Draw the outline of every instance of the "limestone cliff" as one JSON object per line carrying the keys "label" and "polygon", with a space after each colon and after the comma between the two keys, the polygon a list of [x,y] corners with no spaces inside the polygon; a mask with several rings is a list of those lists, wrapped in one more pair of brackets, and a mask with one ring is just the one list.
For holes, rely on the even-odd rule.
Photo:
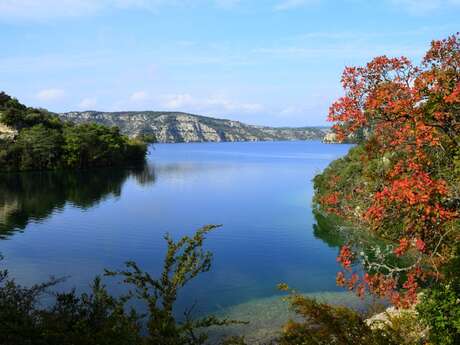
{"label": "limestone cliff", "polygon": [[123,134],[133,137],[143,135],[154,135],[158,142],[170,143],[175,142],[209,142],[232,141],[265,141],[288,140],[311,140],[316,139],[321,140],[330,131],[326,127],[278,128],[248,125],[237,121],[219,119],[208,117],[177,112],[155,112],[151,111],[139,112],[103,112],[87,111],[85,112],[72,112],[60,114],[61,118],[78,123],[93,122],[109,126],[118,126]]}
{"label": "limestone cliff", "polygon": [[17,134],[17,131],[5,125],[0,122],[0,139],[5,140],[9,140],[14,139]]}

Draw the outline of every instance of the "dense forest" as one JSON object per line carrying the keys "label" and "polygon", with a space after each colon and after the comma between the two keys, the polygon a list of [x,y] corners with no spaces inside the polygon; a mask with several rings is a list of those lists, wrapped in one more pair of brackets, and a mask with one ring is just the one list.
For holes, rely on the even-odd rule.
{"label": "dense forest", "polygon": [[27,107],[3,92],[0,95],[0,171],[74,169],[120,165],[130,162],[142,161],[146,154],[146,144],[141,141],[130,139],[120,134],[119,129],[115,127],[110,128],[95,124],[86,124],[76,125],[63,122],[56,116],[44,110]]}

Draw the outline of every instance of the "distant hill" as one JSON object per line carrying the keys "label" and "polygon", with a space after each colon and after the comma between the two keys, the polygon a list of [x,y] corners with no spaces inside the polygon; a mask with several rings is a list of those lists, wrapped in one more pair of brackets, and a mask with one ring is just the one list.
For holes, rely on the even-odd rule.
{"label": "distant hill", "polygon": [[236,121],[208,117],[179,112],[161,112],[151,111],[129,112],[106,112],[87,111],[83,112],[71,112],[59,114],[60,118],[77,123],[85,123],[92,122],[109,126],[118,126],[122,133],[131,137],[148,136],[154,136],[158,142],[166,143],[183,142],[210,142],[233,141],[268,141],[291,140],[322,140],[330,130],[325,127],[310,127],[292,128],[286,127],[280,128],[249,125]]}

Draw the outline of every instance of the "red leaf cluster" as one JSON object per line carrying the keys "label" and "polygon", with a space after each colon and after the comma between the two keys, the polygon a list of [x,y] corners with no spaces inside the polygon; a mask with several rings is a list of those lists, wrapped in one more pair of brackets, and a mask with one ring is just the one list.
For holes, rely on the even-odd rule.
{"label": "red leaf cluster", "polygon": [[[414,66],[406,57],[392,58],[382,56],[375,58],[365,66],[345,68],[341,81],[346,94],[331,105],[328,119],[335,123],[333,127],[339,139],[346,139],[363,133],[367,135],[366,155],[361,159],[363,165],[379,155],[388,161],[376,190],[354,190],[370,200],[367,208],[357,215],[379,234],[388,234],[388,228],[402,229],[395,240],[398,244],[394,250],[396,256],[403,256],[412,250],[421,255],[433,255],[440,248],[438,240],[444,238],[447,223],[459,218],[458,209],[447,201],[451,198],[451,188],[443,177],[436,172],[439,159],[448,152],[457,152],[460,146],[460,33],[443,40],[433,41],[420,66]],[[359,279],[354,275],[347,279],[343,273],[337,275],[337,283],[363,294],[365,290],[390,298],[396,305],[405,306],[415,301],[419,282],[430,268],[417,266],[396,278],[383,273],[368,274]],[[346,202],[352,199],[351,195],[334,191],[320,199],[320,203],[328,210],[350,217]],[[343,246],[337,259],[349,274],[354,254],[349,246]]]}

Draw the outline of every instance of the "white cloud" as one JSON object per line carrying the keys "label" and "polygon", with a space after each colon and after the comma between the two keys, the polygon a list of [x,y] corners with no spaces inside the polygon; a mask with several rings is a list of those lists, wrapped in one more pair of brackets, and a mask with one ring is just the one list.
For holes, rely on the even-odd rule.
{"label": "white cloud", "polygon": [[[94,15],[101,12],[112,9],[125,9],[142,10],[152,12],[157,12],[161,8],[167,7],[188,6],[213,6],[222,9],[232,9],[242,4],[244,0],[0,0],[0,20],[8,21],[21,20],[36,20],[40,21],[59,18],[67,18]],[[460,0],[384,0],[389,4],[403,9],[413,14],[427,14],[431,11],[443,8],[455,7],[460,6]],[[319,4],[324,0],[278,0],[272,8],[276,11],[285,11],[310,5]],[[347,0],[358,6],[360,0]]]}
{"label": "white cloud", "polygon": [[283,0],[275,5],[274,8],[275,11],[284,11],[293,9],[305,6],[311,4],[318,2],[314,0]]}
{"label": "white cloud", "polygon": [[431,13],[432,11],[444,8],[460,6],[460,0],[389,0],[391,4],[407,11],[412,14],[419,15],[423,15]]}
{"label": "white cloud", "polygon": [[232,8],[239,4],[239,0],[0,0],[0,20],[12,21],[13,20],[43,20],[84,16],[93,15],[108,9],[125,9],[146,10],[152,12],[156,12],[159,8],[169,6],[192,6],[208,4],[221,8]]}
{"label": "white cloud", "polygon": [[241,1],[239,0],[215,0],[215,2],[216,6],[222,8],[226,9],[230,9],[235,7],[240,4]]}
{"label": "white cloud", "polygon": [[322,47],[315,47],[307,44],[289,45],[280,45],[272,47],[260,48],[253,49],[252,53],[265,57],[269,56],[274,58],[291,59],[308,59],[329,58],[338,56],[342,59],[370,59],[376,56],[384,55],[395,56],[421,57],[426,50],[426,47],[403,45],[399,46],[381,45],[366,43],[368,42],[351,42],[344,44],[329,45]]}
{"label": "white cloud", "polygon": [[232,112],[237,113],[248,113],[246,114],[261,112],[264,108],[262,105],[255,103],[236,102],[227,98],[222,95],[215,95],[204,98],[197,98],[187,93],[181,94],[167,95],[163,97],[164,99],[163,106],[168,109],[174,110],[193,111],[209,112],[228,113]]}
{"label": "white cloud", "polygon": [[[460,0],[386,0],[389,4],[396,7],[404,10],[412,14],[419,15],[429,14],[432,11],[447,8],[460,6]],[[274,7],[274,11],[285,11],[319,3],[322,1],[320,0],[280,0]],[[354,1],[348,0],[353,3],[353,5],[359,6],[359,1],[363,0]]]}
{"label": "white cloud", "polygon": [[137,91],[130,95],[130,101],[135,102],[140,102],[144,101],[148,99],[148,93],[145,91],[144,91],[140,90],[142,91]]}
{"label": "white cloud", "polygon": [[163,104],[166,108],[175,109],[183,108],[185,107],[194,105],[196,103],[194,99],[191,95],[187,94],[178,94],[174,95],[171,95],[165,96],[166,100]]}
{"label": "white cloud", "polygon": [[38,1],[34,0],[2,0],[0,3],[0,17],[6,19],[43,19],[59,17],[69,17],[92,14],[98,11],[101,7],[101,2],[90,0],[42,0]]}
{"label": "white cloud", "polygon": [[80,107],[78,108],[89,110],[90,108],[94,108],[97,104],[97,99],[93,97],[88,97],[90,98],[83,98],[80,102],[78,106]]}
{"label": "white cloud", "polygon": [[55,101],[61,99],[62,99],[65,94],[64,90],[58,89],[42,89],[44,90],[40,90],[36,95],[36,98],[41,101]]}

